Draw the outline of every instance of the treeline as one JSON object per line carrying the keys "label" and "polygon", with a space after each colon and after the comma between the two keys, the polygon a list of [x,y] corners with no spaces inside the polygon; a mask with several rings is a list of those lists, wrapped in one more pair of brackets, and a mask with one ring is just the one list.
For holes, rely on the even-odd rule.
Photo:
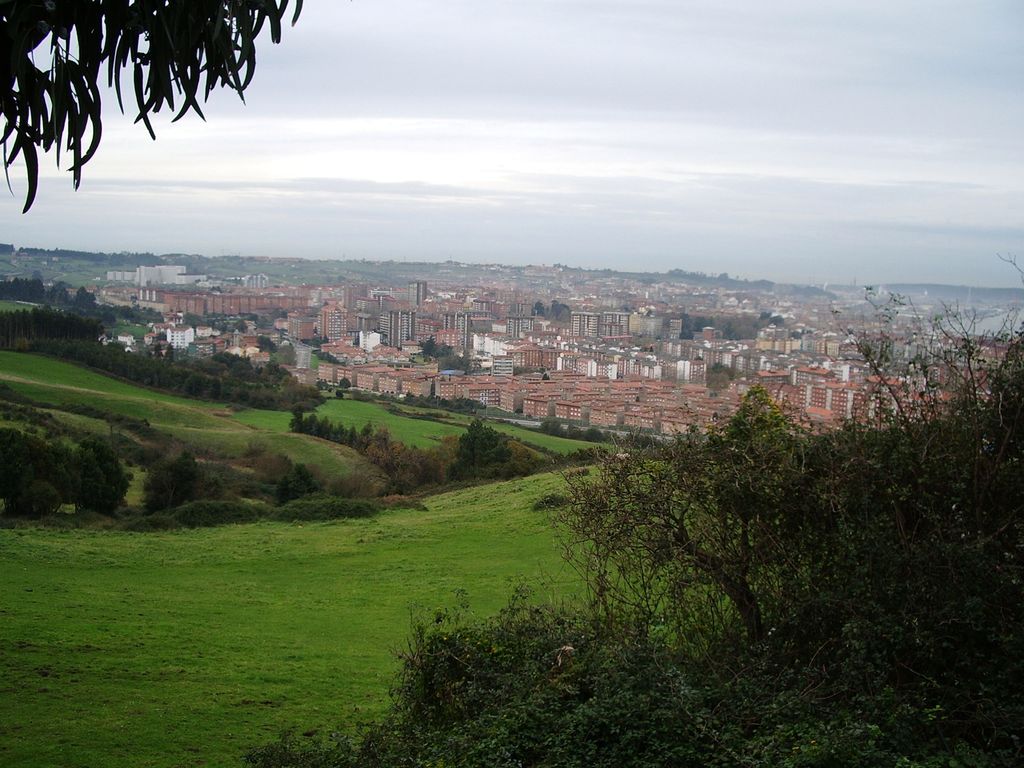
{"label": "treeline", "polygon": [[67,302],[67,286],[62,283],[57,283],[49,287],[45,286],[41,279],[33,278],[14,278],[10,280],[0,281],[0,299],[35,303],[58,304]]}
{"label": "treeline", "polygon": [[33,257],[53,257],[80,260],[101,263],[131,263],[151,261],[155,258],[153,254],[148,253],[140,254],[110,254],[102,252],[92,252],[64,249],[46,249],[31,247],[23,247],[18,250],[23,255]]}
{"label": "treeline", "polygon": [[369,422],[359,430],[336,423],[312,413],[307,415],[296,411],[290,423],[291,431],[314,436],[351,447],[380,469],[389,480],[389,492],[402,494],[452,481],[470,480],[480,478],[507,478],[531,474],[545,465],[545,458],[535,451],[501,434],[478,419],[474,420],[460,438],[446,437],[436,447],[425,449],[409,446],[392,438],[385,426],[375,427]]}
{"label": "treeline", "polygon": [[690,315],[683,312],[680,338],[689,339],[706,327],[710,326],[721,332],[724,338],[732,340],[757,338],[757,332],[771,324],[782,326],[784,319],[780,316],[775,316],[763,312],[759,317],[711,316]]}
{"label": "treeline", "polygon": [[0,299],[27,302],[51,306],[70,311],[83,316],[93,318],[107,325],[112,325],[120,319],[140,323],[161,322],[162,316],[156,311],[124,306],[102,305],[97,303],[94,294],[82,287],[73,292],[71,285],[58,281],[47,287],[39,278],[16,278],[0,282]]}
{"label": "treeline", "polygon": [[96,437],[87,437],[72,448],[60,442],[50,441],[12,429],[0,429],[0,498],[5,516],[37,519],[56,512],[63,504],[73,504],[78,511],[86,510],[109,514],[122,503],[130,481],[110,444]]}
{"label": "treeline", "polygon": [[13,278],[15,279],[0,282],[0,299],[29,302],[29,303],[50,305],[74,310],[84,314],[94,314],[97,308],[95,296],[82,286],[72,293],[69,284],[58,281],[47,287],[40,278]]}
{"label": "treeline", "polygon": [[228,402],[255,408],[278,410],[311,409],[322,401],[317,389],[300,384],[285,370],[272,363],[255,369],[247,359],[222,353],[209,358],[192,362],[177,362],[159,358],[127,353],[119,346],[55,341],[42,341],[31,345],[30,350],[80,364],[144,386],[194,397]]}
{"label": "treeline", "polygon": [[553,417],[543,419],[537,430],[545,434],[596,443],[605,442],[611,439],[609,434],[594,426],[583,429],[571,423],[563,424],[561,420]]}
{"label": "treeline", "polygon": [[96,320],[46,308],[34,308],[10,312],[0,312],[0,348],[11,349],[26,348],[33,343],[44,340],[75,341],[89,341],[94,342],[103,334],[103,326]]}

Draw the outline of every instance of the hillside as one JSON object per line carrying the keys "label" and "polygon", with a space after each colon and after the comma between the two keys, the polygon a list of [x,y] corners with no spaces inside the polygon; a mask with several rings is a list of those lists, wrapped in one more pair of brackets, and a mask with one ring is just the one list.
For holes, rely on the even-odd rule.
{"label": "hillside", "polygon": [[422,510],[394,510],[372,519],[308,525],[263,524],[160,534],[21,529],[0,531],[0,554],[7,575],[0,599],[4,628],[0,662],[4,669],[0,713],[7,734],[0,744],[0,764],[7,766],[121,766],[232,765],[247,747],[267,741],[290,725],[327,730],[380,712],[409,628],[410,611],[454,605],[463,588],[474,611],[484,615],[499,609],[519,578],[536,587],[537,600],[557,599],[569,592],[573,577],[565,570],[546,514],[531,509],[536,498],[561,486],[560,477],[545,475],[433,496]]}
{"label": "hillside", "polygon": [[66,413],[59,409],[85,406],[99,412],[146,420],[154,427],[200,455],[206,454],[230,460],[239,458],[254,446],[259,445],[269,451],[283,453],[293,460],[317,467],[327,475],[346,474],[355,471],[374,472],[373,468],[351,449],[302,435],[296,435],[243,423],[234,418],[235,412],[224,405],[185,398],[137,386],[67,363],[42,356],[0,351],[0,381],[35,401],[55,406],[54,415],[67,422],[99,432],[110,429],[104,421]]}
{"label": "hillside", "polygon": [[[348,427],[360,428],[367,423],[386,427],[393,438],[410,446],[425,448],[435,445],[443,436],[460,436],[471,420],[469,416],[444,411],[376,401],[363,401],[347,398],[342,400],[330,399],[317,408],[317,415]],[[545,434],[507,423],[488,422],[494,429],[525,444],[557,454],[565,454],[589,447],[591,443]],[[240,412],[234,417],[241,423],[278,432],[286,432],[291,418],[289,413],[253,409]]]}

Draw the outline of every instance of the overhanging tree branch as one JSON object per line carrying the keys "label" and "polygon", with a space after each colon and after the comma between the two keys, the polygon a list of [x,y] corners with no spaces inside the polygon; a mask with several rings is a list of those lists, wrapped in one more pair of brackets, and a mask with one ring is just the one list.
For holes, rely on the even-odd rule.
{"label": "overhanging tree branch", "polygon": [[[102,134],[100,79],[105,67],[107,83],[114,86],[120,108],[124,111],[121,77],[130,71],[138,113],[137,118],[155,139],[150,117],[164,108],[177,109],[176,121],[192,110],[201,117],[200,92],[204,101],[217,86],[228,87],[242,97],[253,76],[256,62],[255,40],[268,25],[272,42],[279,43],[290,0],[0,0],[0,137],[5,175],[20,156],[24,162],[27,190],[23,213],[31,209],[38,187],[39,152],[54,151],[59,165],[61,151],[70,152],[74,188],[80,186],[82,167],[96,154]],[[302,0],[295,0],[291,23],[296,23],[302,7]]]}

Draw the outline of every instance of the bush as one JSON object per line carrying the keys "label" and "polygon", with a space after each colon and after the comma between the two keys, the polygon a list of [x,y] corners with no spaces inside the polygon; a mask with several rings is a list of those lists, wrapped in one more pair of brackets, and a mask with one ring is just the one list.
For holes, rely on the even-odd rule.
{"label": "bush", "polygon": [[261,507],[243,502],[231,501],[195,501],[181,505],[166,512],[167,517],[181,527],[194,528],[253,522],[261,517]]}
{"label": "bush", "polygon": [[533,510],[537,511],[541,511],[560,508],[567,504],[569,500],[568,497],[560,493],[548,493],[538,499],[533,506]]}
{"label": "bush", "polygon": [[279,521],[324,521],[345,518],[363,518],[372,516],[380,510],[380,506],[372,501],[367,500],[341,498],[324,494],[314,494],[290,501],[269,512],[268,519]]}

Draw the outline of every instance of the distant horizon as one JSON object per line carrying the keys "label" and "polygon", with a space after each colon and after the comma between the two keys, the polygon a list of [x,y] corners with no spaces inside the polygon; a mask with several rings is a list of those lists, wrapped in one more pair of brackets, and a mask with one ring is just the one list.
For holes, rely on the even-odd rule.
{"label": "distant horizon", "polygon": [[987,284],[963,282],[945,282],[932,279],[907,279],[875,280],[867,279],[812,281],[774,277],[768,274],[742,274],[714,268],[702,268],[695,266],[675,266],[657,269],[634,266],[628,269],[557,261],[519,261],[469,260],[464,258],[388,257],[377,258],[346,256],[282,255],[230,252],[215,254],[177,250],[123,249],[116,250],[87,248],[64,245],[40,245],[33,243],[12,243],[16,249],[60,250],[97,253],[112,255],[123,254],[140,255],[149,254],[161,259],[179,256],[215,259],[226,258],[315,261],[319,262],[397,264],[430,264],[435,265],[449,263],[482,267],[492,266],[507,267],[563,267],[588,271],[609,271],[621,274],[668,274],[675,269],[714,278],[724,273],[729,278],[748,282],[767,281],[778,284],[815,287],[872,288],[882,289],[891,285],[942,286],[941,287],[1004,290],[1024,290],[1024,274],[1018,273],[1012,265],[1000,260],[1008,275],[1016,279],[1008,284]]}

